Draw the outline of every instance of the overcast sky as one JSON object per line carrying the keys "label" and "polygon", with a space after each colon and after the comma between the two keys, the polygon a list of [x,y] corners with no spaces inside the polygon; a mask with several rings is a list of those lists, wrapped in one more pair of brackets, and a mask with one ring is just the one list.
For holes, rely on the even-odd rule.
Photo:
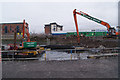
{"label": "overcast sky", "polygon": [[[82,11],[94,17],[109,23],[112,26],[117,26],[118,24],[118,3],[116,2],[24,2],[26,3],[20,2],[4,2],[6,3],[1,3],[1,7],[0,12],[1,10],[2,14],[0,13],[2,17],[0,20],[1,23],[6,22],[22,22],[24,18],[28,24],[29,24],[30,29],[30,32],[43,33],[44,33],[44,25],[47,24],[54,22],[58,23],[59,25],[63,25],[64,29],[64,31],[68,32],[77,30],[75,28],[75,27],[73,15],[73,10],[76,9],[79,11]],[[88,30],[95,29],[105,29],[106,31],[106,27],[99,24],[95,22],[89,20],[79,15],[77,15],[78,22],[79,28],[79,30],[85,30],[90,29]]]}

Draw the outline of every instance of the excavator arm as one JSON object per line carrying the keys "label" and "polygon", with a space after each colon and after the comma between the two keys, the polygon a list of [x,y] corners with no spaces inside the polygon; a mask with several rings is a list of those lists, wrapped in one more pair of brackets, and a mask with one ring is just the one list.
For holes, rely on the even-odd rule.
{"label": "excavator arm", "polygon": [[76,12],[76,10],[76,8],[73,12],[74,19],[76,28],[77,33],[78,43],[80,43],[80,40],[78,27],[77,20],[76,13],[78,14],[80,13]]}
{"label": "excavator arm", "polygon": [[30,42],[30,36],[29,32],[28,25],[27,26],[24,19],[23,21],[23,40],[25,37],[25,33],[27,36],[27,42]]}
{"label": "excavator arm", "polygon": [[[23,41],[22,41],[22,48],[35,48],[37,46],[37,42],[36,41],[32,41],[30,40],[30,33],[29,32],[28,24],[25,23],[25,20],[23,20],[23,35],[22,38],[23,38]],[[26,34],[26,37],[25,37]],[[27,37],[27,38],[26,38]]]}
{"label": "excavator arm", "polygon": [[76,27],[77,34],[78,40],[79,43],[80,41],[79,32],[78,27],[76,14],[78,14],[88,19],[98,23],[107,27],[108,33],[110,35],[112,35],[112,33],[116,33],[116,30],[109,25],[108,23],[93,17],[81,11],[79,12],[76,11],[76,9],[74,9],[73,12],[74,19]]}

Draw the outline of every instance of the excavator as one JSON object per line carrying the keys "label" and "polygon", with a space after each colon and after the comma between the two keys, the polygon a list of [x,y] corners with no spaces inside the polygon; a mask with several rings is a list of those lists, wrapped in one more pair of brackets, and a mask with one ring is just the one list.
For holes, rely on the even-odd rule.
{"label": "excavator", "polygon": [[[25,22],[25,20],[23,20],[23,34],[22,39],[23,43],[22,41],[22,47],[25,48],[35,48],[37,44],[35,41],[31,41],[30,38],[30,36],[28,26]],[[25,37],[26,36],[28,37]]]}
{"label": "excavator", "polygon": [[22,42],[22,46],[17,48],[19,49],[18,50],[23,52],[21,54],[21,52],[16,54],[16,55],[23,56],[24,54],[24,58],[26,55],[27,57],[30,56],[36,56],[38,53],[36,49],[37,45],[37,42],[36,41],[32,41],[30,40],[30,36],[29,32],[28,23],[27,25],[24,19],[23,22],[23,29]]}
{"label": "excavator", "polygon": [[7,50],[14,50],[12,53],[6,52],[2,54],[2,57],[13,57],[14,55],[15,58],[19,58],[32,57],[37,56],[41,51],[40,52],[37,48],[37,42],[36,41],[32,41],[30,40],[30,36],[29,32],[28,23],[27,25],[24,19],[23,22],[23,27],[22,25],[23,29],[22,32],[23,30],[22,34],[23,32],[22,38],[22,42],[21,40],[20,46],[16,45],[16,39],[17,35],[15,30],[14,39],[14,44],[11,44],[7,45],[11,47]]}
{"label": "excavator", "polygon": [[[27,25],[24,19],[23,21],[23,28],[22,32],[23,30],[22,34],[23,32],[22,39],[22,44],[21,45],[23,46],[19,47],[23,49],[24,48],[35,48],[37,45],[36,41],[32,41],[30,40],[30,36],[29,32],[28,23]],[[15,46],[16,46],[16,45],[15,44]]]}
{"label": "excavator", "polygon": [[74,19],[77,33],[78,43],[80,43],[80,39],[78,27],[77,21],[77,17],[76,14],[80,15],[88,19],[100,24],[106,26],[107,28],[108,33],[106,37],[107,38],[116,38],[116,35],[117,37],[119,33],[115,31],[117,30],[115,28],[110,26],[108,23],[93,17],[81,11],[79,12],[76,11],[76,9],[74,9],[73,12]]}

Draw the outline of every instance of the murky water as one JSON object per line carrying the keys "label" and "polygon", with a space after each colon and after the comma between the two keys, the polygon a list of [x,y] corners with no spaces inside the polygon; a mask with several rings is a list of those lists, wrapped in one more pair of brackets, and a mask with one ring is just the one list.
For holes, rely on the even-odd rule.
{"label": "murky water", "polygon": [[46,61],[51,60],[74,60],[83,59],[87,59],[88,52],[87,54],[87,52],[83,53],[69,53],[65,52],[51,51],[45,51],[47,52],[43,54],[42,57],[41,56],[39,60],[41,61],[44,60],[48,60]]}

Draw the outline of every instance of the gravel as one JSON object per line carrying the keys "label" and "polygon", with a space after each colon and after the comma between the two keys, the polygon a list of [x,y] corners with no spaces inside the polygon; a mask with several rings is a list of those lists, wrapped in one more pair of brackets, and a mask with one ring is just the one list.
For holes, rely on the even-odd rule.
{"label": "gravel", "polygon": [[2,77],[5,78],[118,78],[118,58],[116,57],[104,59],[90,59],[80,60],[76,60],[56,61],[40,61],[36,60],[32,61],[3,61],[2,66]]}

